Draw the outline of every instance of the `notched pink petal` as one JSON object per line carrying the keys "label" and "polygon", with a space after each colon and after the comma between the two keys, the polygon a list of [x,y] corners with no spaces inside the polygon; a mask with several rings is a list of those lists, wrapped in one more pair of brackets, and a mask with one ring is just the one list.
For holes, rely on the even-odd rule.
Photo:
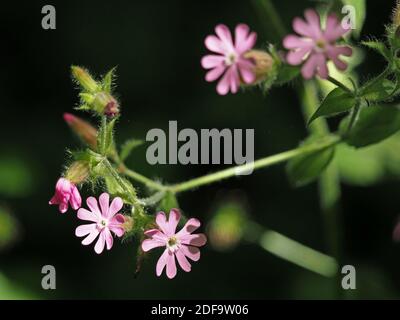
{"label": "notched pink petal", "polygon": [[123,202],[121,198],[119,197],[115,197],[117,198],[114,198],[109,208],[108,213],[108,217],[111,218],[115,215],[121,210],[123,206]]}
{"label": "notched pink petal", "polygon": [[78,237],[82,237],[87,235],[94,231],[96,227],[96,224],[87,224],[85,225],[81,225],[77,227],[75,231],[75,235]]}
{"label": "notched pink petal", "polygon": [[167,249],[165,249],[163,253],[158,260],[156,267],[156,274],[158,277],[161,276],[162,272],[165,267],[166,266],[169,253],[169,250]]}
{"label": "notched pink petal", "polygon": [[186,235],[180,238],[181,243],[187,245],[200,247],[205,245],[207,241],[207,239],[205,235],[201,233],[199,234],[194,234]]}
{"label": "notched pink petal", "polygon": [[109,205],[109,194],[107,193],[102,193],[99,198],[99,202],[101,210],[101,214],[102,216],[107,218],[108,217]]}
{"label": "notched pink petal", "polygon": [[150,239],[145,239],[142,243],[142,250],[145,252],[149,251],[157,247],[161,247],[166,245],[166,243],[158,240]]}
{"label": "notched pink petal", "polygon": [[175,253],[178,262],[181,268],[186,272],[190,272],[191,270],[191,266],[190,262],[189,262],[184,254],[179,250]]}
{"label": "notched pink petal", "polygon": [[156,216],[156,223],[162,231],[166,234],[168,234],[168,225],[165,213],[163,212],[158,212]]}
{"label": "notched pink petal", "polygon": [[168,255],[166,265],[166,272],[167,276],[169,279],[173,279],[176,275],[177,271],[175,259],[175,255],[172,253],[168,251]]}
{"label": "notched pink petal", "polygon": [[181,216],[181,215],[178,209],[171,209],[169,214],[168,225],[168,230],[170,235],[175,234],[176,232],[176,228],[180,220]]}
{"label": "notched pink petal", "polygon": [[104,232],[100,232],[100,235],[97,241],[94,249],[97,254],[101,254],[103,252],[106,240],[105,237],[105,232],[103,231]]}
{"label": "notched pink petal", "polygon": [[190,246],[183,245],[182,247],[181,245],[181,250],[184,255],[193,261],[198,261],[200,258],[200,251],[198,247]]}
{"label": "notched pink petal", "polygon": [[77,216],[79,219],[87,221],[98,222],[99,220],[97,216],[93,213],[84,208],[80,208],[78,211]]}
{"label": "notched pink petal", "polygon": [[203,68],[208,69],[212,69],[218,66],[223,65],[226,58],[224,56],[220,55],[205,55],[201,60],[201,64]]}

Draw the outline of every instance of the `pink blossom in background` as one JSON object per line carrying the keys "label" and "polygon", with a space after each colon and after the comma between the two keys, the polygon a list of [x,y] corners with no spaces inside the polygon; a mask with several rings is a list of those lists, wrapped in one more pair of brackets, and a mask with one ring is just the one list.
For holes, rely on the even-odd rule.
{"label": "pink blossom in background", "polygon": [[82,225],[76,228],[75,235],[78,237],[85,237],[82,242],[83,245],[89,245],[98,237],[94,250],[98,254],[102,253],[106,244],[107,251],[111,249],[113,245],[113,238],[112,233],[121,238],[125,231],[123,227],[125,220],[124,216],[118,213],[123,206],[123,202],[121,198],[115,197],[109,206],[109,194],[105,193],[100,195],[99,199],[100,209],[96,198],[92,197],[87,198],[87,206],[89,207],[90,211],[86,209],[82,208],[78,210],[78,218],[82,220],[94,222],[93,223]]}
{"label": "pink blossom in background", "polygon": [[320,17],[315,10],[310,9],[305,11],[305,15],[306,21],[298,17],[293,20],[293,29],[300,35],[289,35],[284,38],[283,43],[284,47],[290,50],[286,58],[287,62],[292,65],[299,65],[304,62],[301,71],[304,78],[309,79],[317,75],[324,79],[328,79],[329,75],[327,63],[330,59],[339,70],[343,71],[347,68],[347,64],[339,59],[340,55],[349,56],[353,55],[350,47],[337,44],[337,40],[350,31],[343,28],[340,21],[335,14],[331,14],[327,17],[326,26],[323,30],[321,24]]}
{"label": "pink blossom in background", "polygon": [[244,54],[253,48],[256,42],[257,36],[255,32],[250,32],[249,27],[245,24],[240,24],[235,27],[235,39],[233,40],[231,32],[226,25],[220,24],[215,27],[216,35],[208,35],[205,40],[205,45],[208,49],[216,54],[207,55],[202,58],[201,63],[202,67],[209,70],[206,75],[206,81],[212,82],[220,78],[217,87],[217,92],[221,95],[226,95],[229,91],[236,94],[242,80],[244,83],[249,84],[255,81],[255,74],[253,70],[255,66],[252,60],[244,58]]}
{"label": "pink blossom in background", "polygon": [[180,266],[184,271],[189,272],[191,271],[191,265],[187,258],[193,261],[198,261],[200,258],[200,251],[198,247],[205,245],[206,241],[206,237],[203,233],[197,234],[192,234],[195,230],[199,228],[200,224],[199,220],[192,218],[187,221],[185,225],[180,231],[176,233],[176,228],[180,219],[180,212],[176,209],[171,209],[168,221],[164,212],[157,213],[156,218],[156,223],[160,229],[152,229],[145,231],[145,235],[151,238],[142,241],[142,249],[146,252],[157,247],[165,247],[165,250],[157,262],[156,271],[157,276],[161,275],[164,268],[166,267],[166,271],[167,277],[171,279],[176,276],[177,270],[175,259],[176,258]]}
{"label": "pink blossom in background", "polygon": [[49,204],[52,205],[59,205],[59,211],[64,214],[68,209],[69,203],[73,209],[76,210],[80,208],[82,200],[79,191],[75,185],[68,180],[64,178],[59,178],[56,184],[54,196],[50,199]]}

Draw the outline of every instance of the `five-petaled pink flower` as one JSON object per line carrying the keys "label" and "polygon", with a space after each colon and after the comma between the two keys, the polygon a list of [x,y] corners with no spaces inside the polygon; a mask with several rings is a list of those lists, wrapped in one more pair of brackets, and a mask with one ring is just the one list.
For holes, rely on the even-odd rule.
{"label": "five-petaled pink flower", "polygon": [[185,225],[180,231],[176,233],[176,228],[180,219],[180,212],[176,209],[170,210],[168,222],[164,213],[165,212],[159,212],[156,216],[156,222],[159,228],[160,229],[152,229],[145,231],[145,235],[151,238],[143,241],[142,248],[145,252],[157,247],[166,247],[163,253],[157,262],[156,271],[157,276],[160,276],[165,266],[167,277],[171,279],[175,277],[177,272],[175,257],[183,270],[187,272],[191,272],[191,265],[187,258],[191,259],[193,261],[198,261],[200,258],[200,251],[198,247],[205,245],[206,241],[206,236],[203,234],[193,234],[191,233],[201,226],[199,220],[192,218],[187,221]]}
{"label": "five-petaled pink flower", "polygon": [[78,189],[75,185],[66,178],[59,178],[56,184],[54,196],[50,199],[49,204],[52,205],[59,205],[59,211],[64,214],[68,209],[68,202],[75,211],[80,208],[82,200]]}
{"label": "five-petaled pink flower", "polygon": [[295,35],[289,35],[284,38],[283,43],[284,47],[290,50],[286,59],[289,64],[294,65],[299,65],[305,62],[301,70],[302,74],[305,79],[309,79],[318,74],[321,78],[326,79],[329,77],[327,63],[330,59],[340,71],[344,71],[348,65],[339,58],[340,55],[348,56],[352,56],[352,49],[347,46],[338,45],[336,41],[349,31],[343,28],[335,14],[330,14],[327,18],[325,30],[321,29],[321,23],[320,18],[316,11],[310,9],[305,11],[305,15],[306,21],[298,17],[293,20],[293,29],[301,36]]}
{"label": "five-petaled pink flower", "polygon": [[87,204],[91,211],[83,208],[79,209],[77,215],[79,219],[93,222],[94,223],[82,225],[76,228],[75,235],[78,237],[86,237],[82,242],[83,245],[89,245],[98,237],[95,247],[95,251],[98,255],[102,252],[106,243],[107,250],[111,249],[113,245],[113,237],[111,233],[112,231],[117,237],[121,237],[125,231],[123,225],[125,219],[123,215],[118,213],[123,206],[123,202],[121,198],[117,197],[113,199],[111,205],[109,205],[109,194],[104,193],[99,196],[100,210],[96,198],[92,197],[87,198]]}
{"label": "five-petaled pink flower", "polygon": [[221,95],[225,95],[230,91],[236,94],[242,80],[244,83],[249,84],[255,81],[254,64],[251,59],[244,58],[244,54],[248,51],[251,50],[255,44],[257,36],[255,32],[250,32],[249,27],[244,24],[237,25],[235,31],[235,41],[233,41],[231,33],[226,25],[218,24],[215,29],[217,36],[213,35],[206,36],[205,44],[208,49],[216,54],[204,56],[201,61],[202,67],[206,69],[212,69],[206,73],[206,81],[211,82],[216,80],[222,76],[217,86],[217,92]]}

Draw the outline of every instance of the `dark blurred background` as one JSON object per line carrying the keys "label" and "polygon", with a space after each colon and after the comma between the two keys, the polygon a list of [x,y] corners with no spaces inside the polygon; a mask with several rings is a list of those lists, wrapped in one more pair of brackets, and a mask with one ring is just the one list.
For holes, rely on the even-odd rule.
{"label": "dark blurred background", "polygon": [[[1,11],[2,61],[0,84],[1,99],[0,154],[0,230],[10,243],[0,249],[0,298],[296,298],[332,298],[332,280],[314,274],[273,256],[258,246],[244,242],[228,252],[217,252],[210,245],[203,249],[201,261],[194,264],[191,273],[180,272],[173,281],[155,276],[155,265],[159,254],[153,254],[144,262],[140,275],[135,279],[135,250],[132,244],[115,242],[114,249],[97,256],[92,247],[84,247],[74,235],[78,220],[72,210],[63,215],[48,204],[64,162],[67,148],[79,148],[80,144],[63,121],[62,113],[72,111],[78,102],[77,91],[71,80],[70,64],[85,66],[94,74],[100,75],[117,65],[117,91],[123,108],[117,132],[118,142],[133,137],[144,139],[147,131],[154,127],[168,129],[168,120],[177,120],[180,128],[255,128],[255,158],[261,157],[294,148],[307,134],[295,91],[289,86],[275,89],[265,96],[257,89],[223,97],[216,95],[215,84],[206,83],[199,59],[207,52],[203,43],[206,35],[213,33],[214,25],[223,22],[231,28],[243,21],[259,34],[257,45],[261,47],[268,41],[275,41],[273,28],[268,33],[251,1],[74,1],[37,1],[3,2]],[[344,238],[345,263],[357,266],[357,290],[350,296],[358,298],[394,298],[400,296],[400,248],[392,242],[391,233],[400,210],[400,182],[392,176],[363,186],[343,184],[342,214]],[[259,171],[250,176],[229,180],[180,195],[179,204],[188,216],[198,217],[207,224],[222,194],[239,189],[242,197],[246,199],[248,213],[253,220],[323,252],[327,252],[315,183],[304,188],[294,189],[288,184],[283,165]],[[177,182],[218,170],[224,166],[151,166],[146,163],[145,154],[146,146],[136,149],[128,162],[129,166],[150,177],[159,177],[168,182]],[[361,36],[365,39],[369,35],[381,36],[389,19],[394,1],[368,1],[367,19]],[[289,29],[292,17],[302,15],[303,9],[316,4],[309,1],[279,0],[274,2]],[[384,65],[382,59],[374,53],[368,52],[362,65],[356,69],[365,78],[380,71]],[[41,267],[46,264],[55,265],[57,272],[57,290],[44,291],[41,287]],[[57,30],[41,29],[41,8],[46,4],[53,4],[57,11]]]}

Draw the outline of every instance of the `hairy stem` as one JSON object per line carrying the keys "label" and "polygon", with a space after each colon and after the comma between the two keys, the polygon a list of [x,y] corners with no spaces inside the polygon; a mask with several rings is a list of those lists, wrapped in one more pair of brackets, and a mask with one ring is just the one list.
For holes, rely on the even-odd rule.
{"label": "hairy stem", "polygon": [[168,187],[161,184],[148,178],[141,174],[128,168],[123,164],[120,164],[119,169],[120,172],[138,182],[142,183],[149,188],[152,189],[160,191],[164,191],[168,189]]}
{"label": "hairy stem", "polygon": [[176,193],[185,191],[226,179],[231,177],[240,175],[240,173],[267,167],[284,162],[298,156],[317,151],[330,147],[341,141],[338,137],[332,137],[329,141],[325,141],[319,144],[315,144],[301,147],[281,153],[263,158],[251,163],[233,167],[197,178],[181,183],[169,187],[170,191]]}

